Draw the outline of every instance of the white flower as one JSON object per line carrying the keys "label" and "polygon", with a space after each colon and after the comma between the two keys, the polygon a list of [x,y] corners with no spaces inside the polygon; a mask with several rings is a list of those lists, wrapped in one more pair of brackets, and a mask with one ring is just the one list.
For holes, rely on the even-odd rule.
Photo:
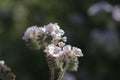
{"label": "white flower", "polygon": [[67,37],[63,36],[65,37],[62,37],[62,41],[65,42],[67,41]]}
{"label": "white flower", "polygon": [[61,48],[54,45],[55,44],[52,44],[48,45],[44,51],[46,53],[48,54],[46,55],[50,55],[54,57],[60,57],[63,53],[61,50]]}
{"label": "white flower", "polygon": [[44,27],[40,27],[39,30],[39,35],[41,35],[45,34],[46,30]]}
{"label": "white flower", "polygon": [[51,32],[51,36],[54,37],[62,37],[60,36],[64,35],[64,31],[60,29],[61,30],[54,30]]}
{"label": "white flower", "polygon": [[0,67],[2,67],[5,63],[5,61],[1,60],[0,63]]}
{"label": "white flower", "polygon": [[60,28],[57,23],[51,24],[53,23],[51,23],[47,25],[45,26],[44,26],[46,30],[46,33],[52,36],[53,38],[60,37],[63,35],[64,35],[64,31],[61,29]]}
{"label": "white flower", "polygon": [[60,47],[62,47],[66,44],[63,42],[59,42],[58,45]]}
{"label": "white flower", "polygon": [[77,57],[83,56],[81,49],[80,49],[76,47],[71,47],[71,45],[67,45],[63,47],[63,51],[64,55],[69,56],[79,56]]}
{"label": "white flower", "polygon": [[75,56],[82,57],[83,55],[81,49],[77,48],[78,47],[73,47],[72,50],[74,52]]}
{"label": "white flower", "polygon": [[71,52],[71,45],[65,45],[63,48],[63,52],[66,53],[70,54]]}
{"label": "white flower", "polygon": [[73,54],[71,45],[65,45],[63,48],[63,52],[65,56],[74,56],[74,52]]}
{"label": "white flower", "polygon": [[46,31],[51,32],[54,30],[59,30],[60,28],[57,24],[57,23],[52,24],[52,23],[47,24],[49,25],[44,26],[46,29]]}
{"label": "white flower", "polygon": [[32,26],[28,28],[24,34],[24,36],[22,38],[23,40],[28,41],[28,39],[37,39],[38,37],[38,35],[40,31],[39,32],[39,27],[35,26]]}
{"label": "white flower", "polygon": [[52,43],[50,46],[49,44],[47,48],[46,46],[46,49],[43,51],[50,54],[54,54],[54,45]]}

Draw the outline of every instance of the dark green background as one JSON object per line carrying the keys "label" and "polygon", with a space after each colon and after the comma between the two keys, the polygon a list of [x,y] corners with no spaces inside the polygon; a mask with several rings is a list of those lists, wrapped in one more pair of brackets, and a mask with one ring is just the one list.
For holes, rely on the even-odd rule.
{"label": "dark green background", "polygon": [[[88,8],[92,5],[98,2],[98,3],[102,1],[106,1],[112,5],[114,6],[120,4],[120,1],[114,0],[0,0],[0,60],[5,60],[7,65],[12,68],[12,71],[16,74],[17,80],[49,80],[50,78],[49,74],[49,70],[44,56],[42,51],[37,51],[29,49],[25,44],[25,43],[22,39],[22,37],[26,28],[35,25],[41,26],[46,25],[51,22],[56,24],[56,21],[65,32],[65,36],[67,36],[68,40],[67,44],[81,48],[83,52],[84,56],[83,58],[79,58],[79,70],[76,72],[69,72],[72,73],[77,79],[78,80],[120,80],[120,26],[120,22],[114,20],[111,13],[100,13],[97,15],[91,17],[87,13]],[[114,30],[113,30],[104,37],[104,33],[108,30],[106,24],[110,24],[109,27],[111,22],[114,26]],[[103,34],[102,37],[101,37],[97,35],[97,39],[95,39],[91,37],[92,33],[94,30],[100,31],[101,34]],[[116,36],[118,37],[114,39],[116,40],[111,39],[112,36]],[[103,42],[100,40],[104,39],[108,39]],[[110,46],[110,49],[106,48]],[[114,35],[112,34],[115,33]]]}

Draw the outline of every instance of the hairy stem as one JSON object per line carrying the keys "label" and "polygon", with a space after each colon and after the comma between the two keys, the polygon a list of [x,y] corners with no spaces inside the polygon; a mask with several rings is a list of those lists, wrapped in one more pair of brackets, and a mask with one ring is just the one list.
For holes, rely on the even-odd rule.
{"label": "hairy stem", "polygon": [[[68,62],[66,62],[66,64],[64,68],[61,66],[60,69],[60,73],[58,79],[58,80],[62,80],[64,73],[65,73],[68,66]],[[67,61],[68,59],[68,57],[64,57],[66,58]]]}
{"label": "hairy stem", "polygon": [[65,72],[65,70],[62,71],[61,70],[58,78],[58,80],[62,80],[63,76]]}
{"label": "hairy stem", "polygon": [[51,70],[51,80],[54,80],[54,68],[49,69]]}

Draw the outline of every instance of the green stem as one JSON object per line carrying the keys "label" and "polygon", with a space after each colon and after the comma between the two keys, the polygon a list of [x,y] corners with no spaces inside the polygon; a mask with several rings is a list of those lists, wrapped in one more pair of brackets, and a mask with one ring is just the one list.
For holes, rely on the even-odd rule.
{"label": "green stem", "polygon": [[51,80],[54,80],[54,68],[51,68]]}
{"label": "green stem", "polygon": [[[66,64],[64,68],[61,66],[60,69],[60,73],[58,79],[58,80],[62,80],[64,73],[65,73],[68,66],[68,62],[66,62]],[[68,57],[64,57],[66,58],[67,61],[68,59]]]}
{"label": "green stem", "polygon": [[59,74],[58,80],[62,80],[63,76],[65,72],[65,70],[61,71],[60,72],[60,76]]}

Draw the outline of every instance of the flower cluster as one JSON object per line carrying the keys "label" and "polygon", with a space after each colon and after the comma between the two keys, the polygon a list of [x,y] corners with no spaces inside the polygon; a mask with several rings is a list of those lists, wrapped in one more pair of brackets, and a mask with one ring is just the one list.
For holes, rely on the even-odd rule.
{"label": "flower cluster", "polygon": [[49,24],[42,27],[32,26],[25,31],[27,32],[25,32],[23,37],[21,38],[27,42],[27,45],[32,48],[37,49],[44,48],[44,52],[46,53],[46,57],[50,68],[60,69],[61,70],[65,68],[69,71],[73,71],[77,70],[78,64],[78,57],[82,57],[83,55],[81,49],[80,49],[76,47],[72,47],[71,45],[66,45],[65,42],[67,41],[67,37],[64,36],[64,32],[65,33],[62,29],[61,30],[57,23],[52,24],[52,23]]}
{"label": "flower cluster", "polygon": [[0,80],[15,80],[15,75],[12,73],[10,68],[9,67],[8,68],[6,64],[5,66],[5,63],[2,59],[0,62]]}
{"label": "flower cluster", "polygon": [[27,41],[27,45],[30,47],[32,47],[32,49],[39,49],[42,47],[48,46],[47,45],[52,43],[56,44],[60,41],[66,42],[64,41],[66,41],[66,37],[62,37],[60,36],[64,35],[64,31],[61,29],[60,28],[57,24],[57,23],[52,24],[51,22],[50,24],[46,25],[43,27],[32,26],[26,30],[26,33],[25,31],[23,38],[22,36],[23,41],[24,39],[26,43]]}
{"label": "flower cluster", "polygon": [[[64,65],[66,65],[68,71],[76,71],[78,66],[78,59],[77,61],[78,57],[82,57],[83,55],[81,49],[77,48],[78,47],[73,47],[70,45],[65,45],[65,42],[64,45],[61,41],[62,47],[61,45],[57,45],[53,44],[48,45],[44,51],[44,52],[48,54],[46,55],[50,57],[47,58],[50,58],[49,61],[53,61],[52,65],[57,67],[54,68],[59,68],[57,69],[62,68],[63,68]],[[53,60],[50,60],[51,59]]]}

